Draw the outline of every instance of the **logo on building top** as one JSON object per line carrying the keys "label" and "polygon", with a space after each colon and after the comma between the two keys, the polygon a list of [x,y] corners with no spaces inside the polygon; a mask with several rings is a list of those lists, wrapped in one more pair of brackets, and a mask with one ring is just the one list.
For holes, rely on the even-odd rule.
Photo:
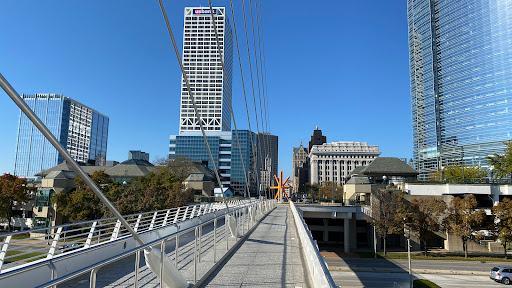
{"label": "logo on building top", "polygon": [[[210,9],[193,9],[193,14],[210,14]],[[217,14],[216,9],[211,9],[213,10],[213,14]]]}

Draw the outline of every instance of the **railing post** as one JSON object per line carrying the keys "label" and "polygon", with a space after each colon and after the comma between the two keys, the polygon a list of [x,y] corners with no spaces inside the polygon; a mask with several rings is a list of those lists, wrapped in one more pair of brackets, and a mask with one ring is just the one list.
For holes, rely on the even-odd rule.
{"label": "railing post", "polygon": [[139,287],[138,282],[139,267],[140,263],[140,255],[141,251],[140,250],[136,252],[135,269],[135,288],[137,288]]}
{"label": "railing post", "polygon": [[152,230],[154,226],[156,219],[157,213],[159,212],[154,212],[154,214],[152,220],[150,224],[150,226],[148,230]]}
{"label": "railing post", "polygon": [[92,225],[86,241],[86,242],[84,246],[84,248],[89,248],[91,244],[92,239],[96,225],[97,225],[97,221],[94,221]]}
{"label": "railing post", "polygon": [[54,236],[53,241],[51,245],[50,249],[46,258],[47,259],[52,259],[55,253],[56,246],[58,242],[60,235],[62,231],[62,227],[59,227],[57,230],[56,234]]}
{"label": "railing post", "polygon": [[168,217],[170,212],[170,209],[168,209],[164,218],[164,220],[161,226],[163,227],[164,226],[167,224]]}
{"label": "railing post", "polygon": [[195,230],[194,251],[194,285],[197,281],[197,253],[198,231],[198,227],[196,227]]}
{"label": "railing post", "polygon": [[193,209],[189,218],[192,219],[194,216],[194,214],[196,210],[197,205],[196,205],[192,207],[194,208]]}
{"label": "railing post", "polygon": [[199,228],[199,238],[198,242],[199,240],[198,253],[198,262],[201,262],[201,251],[202,235],[202,225],[200,225]]}
{"label": "railing post", "polygon": [[216,236],[217,228],[217,218],[215,218],[214,221],[214,242],[213,249],[214,247],[213,254],[213,262],[216,263],[216,246],[217,240],[216,242],[217,234]]}
{"label": "railing post", "polygon": [[175,217],[173,223],[176,223],[178,221],[179,213],[181,208],[178,208],[176,211]]}
{"label": "railing post", "polygon": [[176,240],[175,247],[175,265],[178,270],[178,257],[179,253],[178,255],[179,243],[179,226],[177,226]]}
{"label": "railing post", "polygon": [[229,224],[228,219],[229,215],[227,214],[225,214],[225,221],[224,228],[225,226],[224,236],[226,240],[226,248],[227,252],[229,250],[228,235],[228,227],[227,227]]}
{"label": "railing post", "polygon": [[[53,263],[51,259],[48,263],[49,266],[51,270],[51,280],[53,280],[57,278],[57,274],[55,265]],[[56,288],[56,285],[54,285],[53,288]]]}
{"label": "railing post", "polygon": [[139,214],[139,215],[136,222],[134,229],[135,233],[136,232],[138,231],[138,227],[139,227],[142,215],[143,214]]}
{"label": "railing post", "polygon": [[90,288],[95,288],[96,286],[96,275],[99,268],[96,268],[91,270],[90,279]]}
{"label": "railing post", "polygon": [[161,243],[161,250],[160,267],[160,288],[164,288],[163,282],[164,276],[164,260],[166,256],[165,255],[165,238]]}
{"label": "railing post", "polygon": [[182,219],[183,221],[187,219],[187,213],[189,209],[190,206],[187,206],[186,208]]}
{"label": "railing post", "polygon": [[0,252],[0,272],[3,265],[7,250],[12,236],[7,236],[5,241]]}
{"label": "railing post", "polygon": [[117,220],[116,225],[112,234],[110,241],[116,240],[118,236],[120,230],[121,224],[120,220]]}

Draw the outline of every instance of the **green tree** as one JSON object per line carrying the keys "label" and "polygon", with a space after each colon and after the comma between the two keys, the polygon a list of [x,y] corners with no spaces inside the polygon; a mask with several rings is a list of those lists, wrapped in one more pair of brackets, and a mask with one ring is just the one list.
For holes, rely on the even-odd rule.
{"label": "green tree", "polygon": [[501,243],[504,249],[504,255],[507,259],[507,252],[506,248],[507,244],[512,242],[512,200],[505,198],[491,209],[495,219],[493,226],[493,231],[494,235]]}
{"label": "green tree", "polygon": [[456,197],[452,199],[448,208],[448,215],[446,219],[446,229],[455,235],[461,237],[466,259],[468,256],[468,251],[467,246],[468,240],[472,237],[473,233],[479,231],[486,216],[485,210],[482,209],[476,210],[478,203],[474,195],[471,194],[463,199]]}
{"label": "green tree", "polygon": [[30,198],[30,193],[35,189],[28,186],[26,178],[20,178],[14,175],[6,173],[0,177],[0,218],[7,219],[9,232],[13,231],[12,230],[11,220],[13,216],[13,212],[15,204],[19,204],[26,203]]}
{"label": "green tree", "polygon": [[447,206],[445,202],[439,198],[429,197],[420,199],[415,199],[411,201],[407,214],[407,222],[409,227],[417,234],[420,241],[424,246],[426,256],[428,253],[428,242],[435,237],[435,233],[439,232],[442,228],[443,219]]}
{"label": "green tree", "polygon": [[503,143],[507,146],[506,147],[503,154],[498,154],[496,153],[492,156],[487,156],[488,164],[494,167],[493,174],[494,179],[500,179],[510,177],[512,173],[512,141],[510,140]]}
{"label": "green tree", "polygon": [[[62,213],[63,215],[68,217],[71,222],[83,221],[88,220],[98,219],[103,217],[106,209],[101,201],[85,183],[81,177],[77,176],[74,181],[76,189],[69,193],[56,193],[52,199],[52,203],[55,203],[57,212]],[[91,177],[94,183],[102,189],[105,190],[112,182],[109,175],[102,171],[95,171]],[[108,191],[103,193],[108,196]]]}
{"label": "green tree", "polygon": [[320,197],[319,192],[320,188],[319,184],[315,184],[307,183],[306,182],[305,187],[307,194],[311,195],[311,196],[313,200],[318,199],[319,201]]}
{"label": "green tree", "polygon": [[406,215],[406,206],[403,200],[403,193],[395,193],[392,191],[387,189],[383,186],[380,187],[376,186],[372,192],[371,208],[373,221],[375,221],[375,227],[377,234],[384,240],[384,254],[387,255],[386,246],[386,240],[389,235],[403,233],[404,225],[404,218]]}

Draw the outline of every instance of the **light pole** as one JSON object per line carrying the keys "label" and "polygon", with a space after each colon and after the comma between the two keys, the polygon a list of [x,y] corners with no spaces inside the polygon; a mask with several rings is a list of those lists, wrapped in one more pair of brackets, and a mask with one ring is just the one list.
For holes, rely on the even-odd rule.
{"label": "light pole", "polygon": [[409,284],[410,288],[413,288],[412,275],[411,261],[411,257],[410,248],[411,248],[410,241],[410,228],[408,227],[406,227],[407,243],[408,255],[408,259],[409,277]]}
{"label": "light pole", "polygon": [[377,244],[376,227],[376,223],[374,219],[373,222],[373,228],[374,236],[373,234],[374,238],[373,240],[374,248],[374,259],[377,259]]}

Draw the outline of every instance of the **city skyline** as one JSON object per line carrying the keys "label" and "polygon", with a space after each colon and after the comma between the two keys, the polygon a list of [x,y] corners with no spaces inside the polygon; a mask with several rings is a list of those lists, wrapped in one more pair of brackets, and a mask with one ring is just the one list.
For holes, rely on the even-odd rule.
{"label": "city skyline", "polygon": [[[348,3],[341,16],[324,17],[328,7],[337,3],[333,1],[322,6],[306,7],[306,2],[262,3],[263,25],[267,71],[271,134],[279,136],[279,167],[287,175],[291,175],[291,148],[306,140],[316,125],[329,137],[329,141],[362,141],[378,145],[385,156],[412,157],[407,50],[406,4],[398,1],[385,4],[375,1],[371,3]],[[106,13],[113,10],[115,5],[102,2],[103,9],[95,9],[99,2],[84,3],[79,6],[64,2],[44,6],[35,1],[21,5],[9,3],[5,10],[12,12],[1,20],[6,28],[5,37],[15,43],[25,43],[29,40],[40,43],[36,48],[25,45],[5,45],[0,48],[0,61],[4,69],[2,73],[19,93],[63,93],[110,116],[108,160],[123,161],[128,150],[139,149],[161,158],[167,155],[168,135],[178,133],[179,105],[180,74],[157,3],[125,5],[119,14]],[[14,159],[16,119],[19,111],[4,94],[0,99],[2,106],[2,150],[7,152],[0,159],[0,172],[11,172]],[[181,46],[184,6],[205,5],[199,1],[166,3],[172,28]],[[240,129],[247,129],[239,72],[235,69],[239,62],[235,60],[233,78],[233,104]],[[364,85],[363,81],[368,75],[366,67],[378,72],[372,81],[373,85]],[[20,17],[28,19],[16,27],[9,27],[9,23]],[[243,21],[240,16],[236,19],[239,36],[243,34]],[[34,21],[41,12],[50,15],[46,21]],[[371,45],[373,41],[384,41],[388,45],[377,48]],[[392,20],[380,14],[383,10],[398,16]],[[364,20],[349,11],[365,11]],[[248,69],[247,56],[242,53],[243,69]],[[218,1],[213,5],[229,7],[229,1]],[[296,13],[282,13],[292,6],[296,8]],[[245,38],[240,38],[241,51],[245,49]],[[295,16],[309,14],[307,22]],[[314,47],[322,49],[322,53],[310,53]],[[287,113],[281,113],[277,107],[288,107]],[[301,40],[305,32],[312,41]],[[55,47],[44,43],[60,43]],[[242,7],[235,5],[236,14]],[[253,113],[250,120],[255,127]],[[329,83],[320,86],[316,83]]]}

